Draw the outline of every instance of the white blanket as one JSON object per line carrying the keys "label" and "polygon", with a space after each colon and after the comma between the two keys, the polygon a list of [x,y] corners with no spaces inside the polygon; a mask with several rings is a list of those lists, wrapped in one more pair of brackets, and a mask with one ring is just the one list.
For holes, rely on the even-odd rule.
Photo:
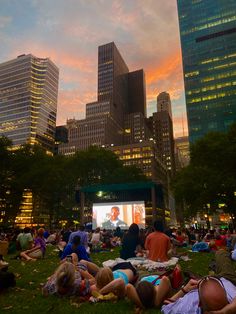
{"label": "white blanket", "polygon": [[157,262],[147,259],[139,257],[135,257],[137,258],[131,258],[126,260],[119,258],[114,259],[116,260],[108,260],[104,262],[103,263],[103,267],[108,267],[112,268],[113,267],[119,263],[124,262],[129,262],[134,266],[138,268],[141,267],[146,269],[149,271],[153,271],[158,269],[162,269],[164,270],[170,267],[172,267],[176,265],[178,261],[178,258],[174,257],[173,257],[169,260],[166,262]]}

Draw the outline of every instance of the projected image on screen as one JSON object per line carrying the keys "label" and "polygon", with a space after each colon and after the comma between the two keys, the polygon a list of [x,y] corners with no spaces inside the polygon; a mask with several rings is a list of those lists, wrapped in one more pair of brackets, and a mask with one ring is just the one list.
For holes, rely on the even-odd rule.
{"label": "projected image on screen", "polygon": [[132,202],[132,203],[128,202],[112,203],[93,203],[93,229],[97,228],[97,227],[114,230],[116,227],[120,227],[122,229],[128,229],[131,224],[134,223],[138,224],[140,228],[145,228],[145,206],[143,201]]}

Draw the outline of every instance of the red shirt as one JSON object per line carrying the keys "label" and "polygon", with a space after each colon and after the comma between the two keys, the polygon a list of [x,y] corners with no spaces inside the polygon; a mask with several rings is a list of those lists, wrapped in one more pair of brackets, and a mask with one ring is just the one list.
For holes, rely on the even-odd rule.
{"label": "red shirt", "polygon": [[155,231],[147,236],[145,243],[145,249],[149,251],[149,253],[148,257],[150,260],[163,262],[168,260],[169,259],[167,255],[168,250],[170,249],[170,239],[168,236],[161,232]]}
{"label": "red shirt", "polygon": [[176,240],[179,241],[182,245],[185,239],[184,237],[180,235],[181,236],[176,236]]}

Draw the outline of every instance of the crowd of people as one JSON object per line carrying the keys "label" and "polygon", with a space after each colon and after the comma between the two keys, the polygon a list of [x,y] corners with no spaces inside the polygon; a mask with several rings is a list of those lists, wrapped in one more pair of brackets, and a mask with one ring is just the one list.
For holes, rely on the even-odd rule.
{"label": "crowd of people", "polygon": [[[107,300],[115,298],[128,298],[140,309],[154,307],[161,307],[163,314],[173,314],[186,313],[195,314],[204,313],[219,314],[236,313],[236,276],[234,262],[236,258],[236,237],[233,230],[222,230],[218,229],[212,230],[188,228],[182,229],[169,228],[164,229],[162,221],[154,221],[153,226],[146,229],[139,229],[138,225],[134,223],[129,226],[128,230],[123,230],[118,226],[114,231],[98,228],[94,231],[85,229],[85,226],[79,226],[78,230],[67,229],[51,232],[42,228],[37,229],[11,230],[7,232],[0,231],[0,253],[2,244],[7,245],[9,253],[14,254],[13,258],[20,259],[29,262],[44,258],[47,251],[47,245],[55,245],[58,249],[58,265],[54,273],[47,280],[42,290],[43,296],[52,295],[67,297],[76,295],[82,297],[86,300],[94,301],[98,295],[100,300]],[[139,270],[134,267],[128,259],[138,257],[161,263],[167,261],[173,256],[178,255],[178,248],[190,248],[195,252],[215,252],[214,275],[200,278],[192,274],[188,276],[189,281],[182,275],[178,277],[178,283],[176,287],[176,273],[180,274],[180,269],[178,265],[168,273],[160,274],[148,273],[140,275]],[[98,266],[91,260],[91,252],[95,252],[112,249],[116,246],[120,246],[120,257],[124,260],[111,268]],[[8,264],[0,254],[0,290],[15,286],[16,282],[14,274],[7,271]]]}

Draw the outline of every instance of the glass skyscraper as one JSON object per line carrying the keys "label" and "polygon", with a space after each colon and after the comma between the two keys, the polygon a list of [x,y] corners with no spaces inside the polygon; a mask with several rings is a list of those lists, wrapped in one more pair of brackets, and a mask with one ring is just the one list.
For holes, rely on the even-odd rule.
{"label": "glass skyscraper", "polygon": [[205,134],[210,131],[226,131],[231,124],[236,120],[236,0],[177,0],[178,8],[184,75],[185,89],[190,142],[193,142]]}
{"label": "glass skyscraper", "polygon": [[13,148],[18,148],[24,144],[39,144],[49,152],[53,152],[55,139],[56,120],[58,87],[59,69],[47,58],[43,59],[30,55],[22,55],[13,60],[0,64],[0,136],[6,136],[13,142]]}

